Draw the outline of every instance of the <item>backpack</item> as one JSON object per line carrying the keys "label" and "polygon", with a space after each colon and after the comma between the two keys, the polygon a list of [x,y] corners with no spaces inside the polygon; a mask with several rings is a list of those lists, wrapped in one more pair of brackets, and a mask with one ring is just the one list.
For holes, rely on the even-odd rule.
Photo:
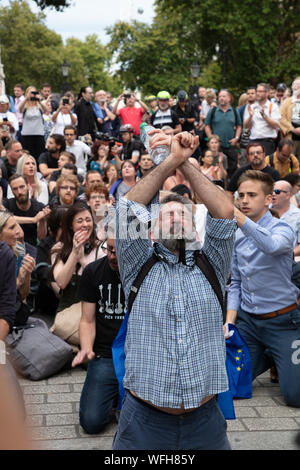
{"label": "backpack", "polygon": [[[127,307],[127,311],[118,333],[112,344],[112,354],[114,367],[119,387],[119,408],[120,410],[125,393],[123,385],[123,380],[125,373],[125,354],[124,349],[126,337],[128,320],[134,301],[145,278],[155,264],[160,260],[160,256],[154,253],[145,263],[142,267],[131,287]],[[216,274],[207,257],[203,252],[195,251],[195,263],[203,273],[207,279],[215,293],[221,306],[223,315],[225,311],[225,304],[220,284]]]}
{"label": "backpack", "polygon": [[[235,127],[239,126],[238,125],[238,114],[237,110],[233,107],[232,108],[234,112],[235,118]],[[216,108],[218,107],[213,107],[212,109],[210,121],[211,125],[214,118],[216,112]]]}
{"label": "backpack", "polygon": [[[274,168],[274,153],[269,156],[269,162],[271,167]],[[289,159],[290,162],[289,173],[291,173],[293,169],[293,161],[291,157]]]}

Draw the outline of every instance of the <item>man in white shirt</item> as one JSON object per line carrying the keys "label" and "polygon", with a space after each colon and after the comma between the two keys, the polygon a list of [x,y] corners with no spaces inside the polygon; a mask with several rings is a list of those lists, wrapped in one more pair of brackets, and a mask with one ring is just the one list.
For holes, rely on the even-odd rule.
{"label": "man in white shirt", "polygon": [[283,220],[287,223],[293,228],[295,233],[294,256],[300,256],[300,209],[296,208],[290,201],[292,194],[292,187],[288,181],[280,180],[274,183],[274,188],[272,198],[272,207],[278,214],[281,220]]}
{"label": "man in white shirt", "polygon": [[275,152],[276,145],[275,141],[278,135],[279,123],[281,117],[278,105],[267,99],[269,89],[267,84],[261,83],[257,85],[256,93],[257,101],[253,104],[248,105],[245,110],[244,117],[244,128],[250,129],[250,139],[249,144],[254,143],[261,143],[265,148],[267,156]]}
{"label": "man in white shirt", "polygon": [[19,124],[16,116],[15,113],[8,111],[8,109],[10,105],[8,97],[5,95],[1,95],[0,98],[0,125],[3,129],[7,127],[7,129],[10,133],[12,138],[14,138],[19,128]]}
{"label": "man in white shirt", "polygon": [[69,125],[64,128],[64,135],[66,143],[66,150],[73,153],[76,158],[76,165],[79,175],[85,176],[87,170],[86,165],[86,155],[92,156],[91,148],[88,145],[81,141],[76,139],[77,135],[76,128],[73,126]]}

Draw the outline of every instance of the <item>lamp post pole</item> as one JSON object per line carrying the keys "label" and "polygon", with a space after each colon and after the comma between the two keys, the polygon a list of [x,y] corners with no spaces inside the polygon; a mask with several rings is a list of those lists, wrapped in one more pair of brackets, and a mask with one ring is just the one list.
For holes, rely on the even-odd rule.
{"label": "lamp post pole", "polygon": [[197,62],[193,62],[193,63],[190,67],[191,76],[192,76],[194,84],[190,86],[189,93],[189,97],[192,104],[193,104],[197,101],[198,97],[198,86],[196,85],[196,81],[200,74],[200,66]]}
{"label": "lamp post pole", "polygon": [[67,79],[69,75],[70,69],[70,63],[69,65],[65,58],[64,61],[62,65],[61,64],[61,68],[63,79],[62,94],[66,93],[67,92],[69,87],[68,86]]}
{"label": "lamp post pole", "polygon": [[4,67],[2,63],[1,56],[1,42],[0,45],[0,94],[3,95],[5,94],[5,78]]}

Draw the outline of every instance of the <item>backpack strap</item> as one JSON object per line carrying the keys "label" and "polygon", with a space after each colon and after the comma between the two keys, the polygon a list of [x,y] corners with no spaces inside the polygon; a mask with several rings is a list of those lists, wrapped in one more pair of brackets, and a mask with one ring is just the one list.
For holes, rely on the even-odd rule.
{"label": "backpack strap", "polygon": [[[207,257],[204,253],[197,250],[195,253],[195,262],[198,267],[203,273],[210,284],[216,295],[218,299],[223,313],[225,309],[223,295],[219,281],[216,274]],[[129,314],[130,314],[134,301],[137,295],[141,285],[147,275],[155,264],[159,261],[159,258],[154,252],[151,257],[145,262],[132,285],[130,291],[127,308]]]}
{"label": "backpack strap", "polygon": [[139,272],[130,289],[130,293],[129,295],[127,309],[129,314],[131,311],[133,303],[138,293],[140,287],[145,278],[151,269],[158,260],[158,257],[153,253],[151,257],[146,261]]}
{"label": "backpack strap", "polygon": [[223,313],[225,308],[224,303],[223,294],[221,288],[220,283],[214,269],[208,259],[204,252],[195,251],[195,261],[200,270],[201,270],[210,284],[216,295],[218,299]]}
{"label": "backpack strap", "polygon": [[269,156],[269,160],[270,166],[274,168],[274,153]]}

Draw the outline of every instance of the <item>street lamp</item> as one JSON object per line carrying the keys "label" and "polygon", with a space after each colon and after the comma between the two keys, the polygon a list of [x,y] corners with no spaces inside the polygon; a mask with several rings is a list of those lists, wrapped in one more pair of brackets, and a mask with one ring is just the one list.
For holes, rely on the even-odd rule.
{"label": "street lamp", "polygon": [[190,71],[191,75],[194,80],[194,84],[190,86],[189,92],[189,96],[192,103],[193,103],[197,102],[198,96],[198,86],[196,85],[196,81],[200,74],[200,65],[195,61],[191,64],[190,69]]}
{"label": "street lamp", "polygon": [[70,69],[70,64],[64,58],[64,61],[61,66],[61,68],[63,79],[63,93],[65,93],[68,89],[67,79],[69,75]]}
{"label": "street lamp", "polygon": [[191,76],[195,79],[197,79],[199,77],[200,73],[200,65],[196,62],[194,62],[190,67]]}

